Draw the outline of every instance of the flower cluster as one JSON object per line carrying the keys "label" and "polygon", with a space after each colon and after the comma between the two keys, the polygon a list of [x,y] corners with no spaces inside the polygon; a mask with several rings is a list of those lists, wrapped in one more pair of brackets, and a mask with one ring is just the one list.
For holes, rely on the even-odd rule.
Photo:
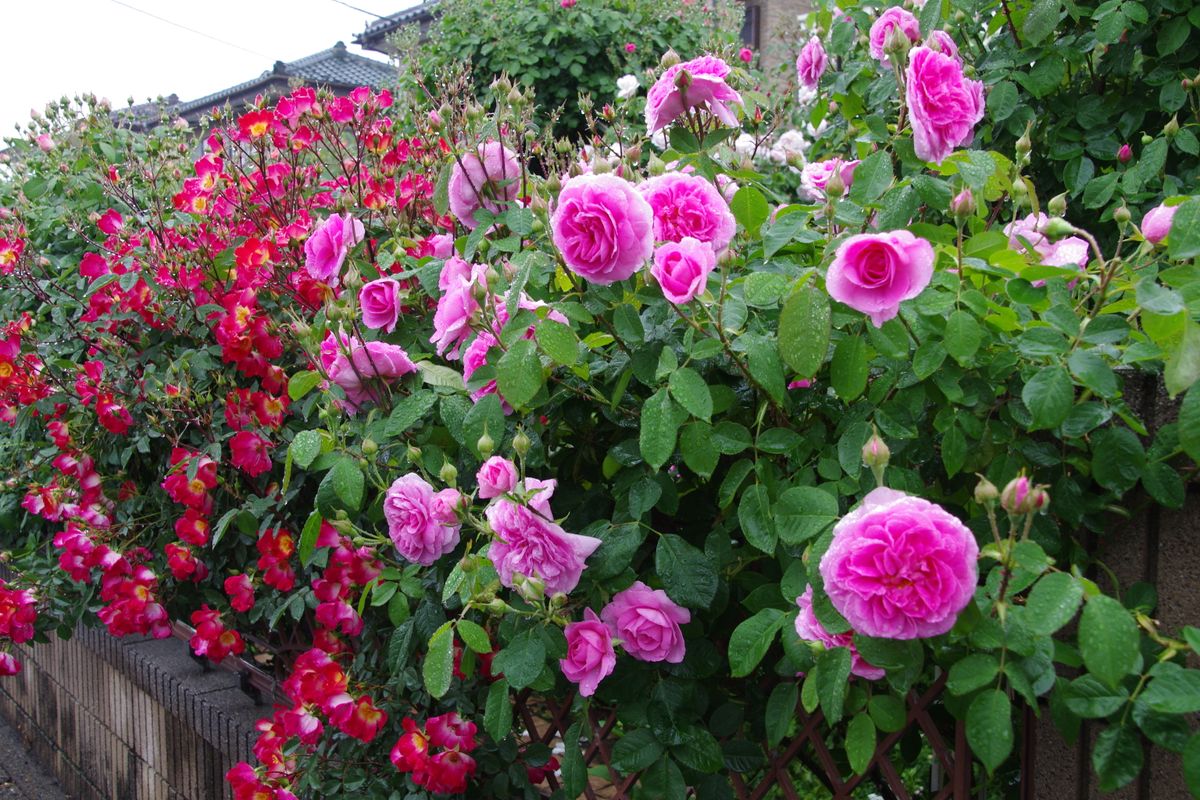
{"label": "flower cluster", "polygon": [[456,711],[428,718],[422,727],[412,717],[406,717],[402,722],[404,733],[397,741],[390,752],[390,760],[399,772],[410,774],[416,785],[436,794],[457,794],[465,791],[469,780],[476,773],[476,762],[469,754],[476,748],[476,724],[461,718]]}

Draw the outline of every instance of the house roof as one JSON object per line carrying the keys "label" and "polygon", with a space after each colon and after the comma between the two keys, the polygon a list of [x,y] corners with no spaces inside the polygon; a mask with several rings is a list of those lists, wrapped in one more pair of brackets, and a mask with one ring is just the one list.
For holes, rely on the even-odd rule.
{"label": "house roof", "polygon": [[362,33],[355,35],[354,42],[365,48],[382,52],[388,52],[386,44],[388,36],[404,26],[429,22],[432,18],[439,0],[425,0],[418,5],[378,19],[368,24]]}
{"label": "house roof", "polygon": [[381,87],[393,82],[396,76],[395,68],[388,63],[349,52],[340,40],[331,48],[291,62],[276,61],[272,69],[255,78],[201,98],[176,105],[172,112],[185,118],[201,114],[220,104],[266,91],[286,89],[292,80],[298,80],[306,84],[346,89],[361,86]]}

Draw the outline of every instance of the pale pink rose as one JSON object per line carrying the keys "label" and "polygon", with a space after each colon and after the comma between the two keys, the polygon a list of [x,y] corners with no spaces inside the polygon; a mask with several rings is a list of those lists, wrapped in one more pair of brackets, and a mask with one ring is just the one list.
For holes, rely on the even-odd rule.
{"label": "pale pink rose", "polygon": [[964,78],[961,63],[953,56],[921,46],[910,51],[905,91],[914,135],[914,147],[917,157],[939,165],[956,147],[969,144],[974,136],[974,127],[984,116],[983,83]]}
{"label": "pale pink rose", "polygon": [[44,133],[36,137],[36,143],[43,152],[47,152],[53,149],[54,145],[54,142],[50,134]]}
{"label": "pale pink rose", "polygon": [[826,188],[830,179],[834,173],[838,173],[845,187],[843,195],[848,192],[852,184],[855,171],[860,162],[859,160],[845,161],[839,158],[833,158],[822,161],[807,163],[801,171],[801,189],[806,198],[815,202],[826,200]]}
{"label": "pale pink rose", "polygon": [[439,274],[439,290],[445,292],[457,285],[460,279],[470,280],[474,266],[455,254],[446,259]]}
{"label": "pale pink rose", "polygon": [[435,234],[429,238],[429,243],[432,249],[432,257],[439,259],[449,259],[454,253],[454,237],[449,234]]}
{"label": "pale pink rose", "polygon": [[[475,372],[486,364],[488,351],[498,344],[498,339],[490,332],[485,330],[480,332],[463,351],[462,357],[463,363],[464,381],[470,383]],[[482,386],[470,392],[470,397],[476,403],[487,394],[498,394],[497,380],[493,379],[488,381]],[[502,409],[506,415],[512,413],[512,407],[501,397]]]}
{"label": "pale pink rose", "polygon": [[667,242],[656,250],[650,272],[658,282],[666,299],[676,304],[686,304],[705,291],[708,276],[716,264],[716,256],[709,244],[690,237],[685,237],[679,242]]}
{"label": "pale pink rose", "polygon": [[476,476],[479,488],[478,496],[482,499],[491,499],[513,491],[518,481],[518,472],[516,466],[509,460],[500,456],[492,456],[483,463],[478,471]]}
{"label": "pale pink rose", "polygon": [[503,585],[512,588],[517,574],[538,579],[543,582],[546,594],[569,593],[577,586],[585,566],[585,560],[603,543],[600,539],[566,532],[550,518],[527,506],[518,504],[506,498],[500,498],[487,507],[485,516],[496,537],[490,544],[488,552]]}
{"label": "pale pink rose", "polygon": [[388,525],[389,536],[401,556],[410,562],[428,566],[456,548],[460,537],[460,526],[456,516],[450,517],[446,512],[448,498],[436,498],[432,486],[417,474],[409,474],[397,479],[387,490],[383,503],[383,512]]}
{"label": "pale pink rose", "polygon": [[[1065,237],[1053,242],[1044,233],[1050,221],[1046,214],[1039,212],[1015,221],[1005,226],[1004,233],[1009,236],[1009,247],[1019,253],[1028,253],[1026,243],[1031,246],[1042,264],[1062,267],[1073,266],[1081,269],[1086,267],[1089,257],[1089,246],[1085,239],[1075,236]],[[1043,285],[1045,281],[1035,281],[1035,285]]]}
{"label": "pale pink rose", "polygon": [[973,534],[961,521],[932,502],[882,487],[869,492],[860,506],[837,523],[829,549],[821,560],[819,568],[831,603],[856,632],[867,636],[894,639],[922,638],[943,634],[953,627],[959,613],[972,601],[978,577],[977,564],[979,549]]}
{"label": "pale pink rose", "polygon": [[398,282],[389,278],[381,278],[364,284],[359,294],[359,303],[361,308],[363,324],[370,328],[383,330],[388,333],[393,332],[398,321],[400,310],[400,288]]}
{"label": "pale pink rose", "polygon": [[870,28],[869,37],[870,42],[869,47],[870,55],[882,64],[890,68],[889,57],[883,50],[888,36],[893,29],[899,29],[910,41],[914,43],[920,39],[920,25],[918,19],[910,12],[898,6],[894,6],[887,9],[877,18]]}
{"label": "pale pink rose", "polygon": [[851,673],[869,680],[876,680],[885,676],[885,670],[874,667],[863,659],[854,645],[852,632],[837,634],[830,634],[818,619],[812,608],[812,587],[808,586],[803,594],[796,600],[799,610],[795,623],[795,631],[801,640],[819,642],[827,648],[844,647],[850,649],[852,661]]}
{"label": "pale pink rose", "polygon": [[[729,64],[714,56],[702,56],[692,60],[674,65],[665,71],[647,93],[645,114],[648,134],[653,134],[668,125],[690,108],[703,107],[729,127],[738,127],[737,117],[730,105],[742,106],[741,96],[725,82],[730,70]],[[681,83],[686,83],[686,89],[679,88]],[[681,73],[688,73],[682,78]]]}
{"label": "pale pink rose", "polygon": [[680,172],[669,172],[643,182],[638,188],[652,210],[654,217],[653,228],[655,240],[678,242],[687,236],[711,244],[714,251],[719,252],[727,247],[736,232],[736,221],[718,188],[704,178]]}
{"label": "pale pink rose", "polygon": [[1157,245],[1169,235],[1174,216],[1179,206],[1169,206],[1161,204],[1146,213],[1142,220],[1141,229],[1142,235],[1147,241]]}
{"label": "pale pink rose", "polygon": [[567,181],[560,193],[551,219],[552,239],[570,270],[592,283],[608,284],[631,277],[650,256],[653,250],[653,213],[649,204],[629,182],[610,174],[576,176]]}
{"label": "pale pink rose", "polygon": [[929,34],[926,38],[925,45],[931,49],[940,52],[953,58],[961,64],[962,62],[957,45],[952,37],[945,31],[938,29]]}
{"label": "pale pink rose", "polygon": [[388,384],[405,375],[417,370],[402,347],[377,341],[364,343],[359,339],[342,334],[340,344],[331,331],[321,346],[321,359],[331,381],[342,388],[346,396],[345,402],[340,404],[353,414],[367,402],[379,402],[379,384]]}
{"label": "pale pink rose", "polygon": [[332,215],[308,237],[304,245],[306,270],[313,279],[331,286],[338,286],[340,270],[350,249],[363,240],[365,229],[361,222],[347,213],[345,216]]}
{"label": "pale pink rose", "polygon": [[826,287],[831,297],[869,316],[877,328],[897,315],[901,302],[916,297],[929,283],[933,275],[934,251],[929,242],[904,230],[886,233],[854,235],[842,242],[826,275]]}
{"label": "pale pink rose", "polygon": [[517,197],[521,175],[520,166],[514,153],[506,148],[500,142],[490,141],[479,146],[478,153],[470,153],[463,156],[453,166],[448,186],[450,210],[466,228],[473,230],[479,225],[473,216],[482,207],[497,215],[502,209],[502,204],[513,201]]}
{"label": "pale pink rose", "polygon": [[[487,265],[470,265],[470,272],[465,277],[458,271],[446,279],[448,287],[438,301],[434,317],[434,333],[429,342],[436,344],[437,353],[452,359],[458,358],[460,347],[471,334],[471,321],[480,308],[479,295],[487,292]],[[457,259],[448,260],[443,270],[444,277]]]}
{"label": "pale pink rose", "polygon": [[796,61],[797,78],[805,87],[816,88],[827,66],[827,55],[820,38],[816,36],[812,36],[802,49]]}
{"label": "pale pink rose", "polygon": [[615,669],[616,657],[610,631],[591,609],[585,609],[583,621],[568,624],[564,632],[567,643],[567,657],[559,661],[560,668],[567,679],[579,685],[579,694],[587,698],[594,694],[599,683]]}
{"label": "pale pink rose", "polygon": [[601,618],[608,626],[625,651],[635,658],[649,662],[681,663],[685,654],[685,642],[680,626],[690,621],[690,612],[674,603],[663,590],[653,590],[639,580],[627,589],[617,594],[601,612]]}
{"label": "pale pink rose", "polygon": [[527,477],[523,484],[529,506],[546,519],[554,519],[549,503],[557,487],[557,479],[539,479]]}

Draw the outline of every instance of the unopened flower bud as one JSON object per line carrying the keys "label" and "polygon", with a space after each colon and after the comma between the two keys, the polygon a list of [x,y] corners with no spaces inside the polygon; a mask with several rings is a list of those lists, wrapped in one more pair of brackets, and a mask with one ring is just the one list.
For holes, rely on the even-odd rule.
{"label": "unopened flower bud", "polygon": [[550,604],[552,608],[559,608],[564,607],[568,599],[567,595],[562,592],[555,592],[550,598]]}
{"label": "unopened flower bud", "polygon": [[1026,132],[1019,138],[1015,144],[1015,149],[1018,156],[1026,156],[1032,151],[1032,143],[1027,129]]}
{"label": "unopened flower bud", "polygon": [[1125,205],[1122,205],[1113,211],[1113,219],[1120,225],[1124,225],[1129,223],[1131,219],[1131,214],[1129,210]]}
{"label": "unopened flower bud", "polygon": [[1060,193],[1049,200],[1047,204],[1047,209],[1048,213],[1055,217],[1061,217],[1065,215],[1067,208],[1067,198],[1066,193]]}
{"label": "unopened flower bud", "polygon": [[452,487],[456,485],[458,470],[454,465],[447,461],[443,465],[439,473],[440,479],[447,485]]}
{"label": "unopened flower bud", "polygon": [[1015,207],[1019,208],[1027,203],[1028,197],[1028,188],[1023,179],[1018,178],[1013,184],[1011,193],[1013,201]]}
{"label": "unopened flower bud", "polygon": [[561,189],[561,183],[557,175],[552,173],[546,179],[544,185],[547,192],[552,195],[557,195]]}
{"label": "unopened flower bud", "polygon": [[1024,475],[1019,475],[1008,483],[1000,495],[1000,501],[1002,508],[1009,513],[1015,515],[1032,513],[1041,509],[1049,499],[1043,488],[1035,485]]}
{"label": "unopened flower bud", "polygon": [[352,268],[347,270],[343,280],[345,287],[352,292],[356,292],[363,287],[363,281],[361,276],[357,269]]}
{"label": "unopened flower bud", "polygon": [[1176,115],[1163,127],[1163,134],[1169,139],[1173,139],[1179,131],[1180,127]]}
{"label": "unopened flower bud", "polygon": [[886,36],[883,46],[884,53],[901,58],[906,55],[912,44],[907,34],[898,26],[893,26]]}
{"label": "unopened flower bud", "polygon": [[862,456],[864,464],[872,468],[881,467],[886,467],[890,458],[890,451],[886,444],[878,434],[874,433],[862,448]]}
{"label": "unopened flower bud", "polygon": [[684,92],[689,88],[692,82],[692,75],[685,69],[678,71],[675,77],[674,82],[675,87]]}
{"label": "unopened flower bud", "polygon": [[987,478],[980,476],[980,481],[975,488],[974,493],[975,501],[981,505],[987,506],[993,504],[1000,497],[1000,493],[996,486],[990,482]]}
{"label": "unopened flower bud", "polygon": [[651,176],[659,176],[665,173],[666,169],[666,165],[661,159],[655,156],[649,160],[648,167],[648,171]]}
{"label": "unopened flower bud", "polygon": [[414,445],[409,445],[406,452],[408,460],[412,464],[417,464],[420,460],[422,456],[422,452],[420,448]]}
{"label": "unopened flower bud", "polygon": [[641,151],[640,145],[631,145],[624,150],[625,158],[631,163],[636,165],[640,161]]}
{"label": "unopened flower bud", "polygon": [[1054,241],[1076,233],[1076,228],[1066,220],[1060,217],[1053,217],[1045,225],[1044,232],[1048,239]]}
{"label": "unopened flower bud", "polygon": [[481,457],[486,460],[494,453],[495,443],[491,436],[485,431],[480,437],[477,442],[477,449]]}
{"label": "unopened flower bud", "polygon": [[570,153],[573,149],[573,145],[567,139],[558,139],[555,143],[555,149],[560,154],[565,154]]}
{"label": "unopened flower bud", "polygon": [[368,457],[376,455],[378,453],[379,447],[377,443],[371,438],[365,438],[362,442],[361,447],[363,454]]}
{"label": "unopened flower bud", "polygon": [[842,198],[845,193],[846,187],[839,170],[834,170],[830,176],[827,182],[825,191],[827,199],[831,202]]}
{"label": "unopened flower bud", "polygon": [[530,577],[514,575],[514,587],[520,597],[531,603],[538,602],[543,595],[545,587],[544,582],[535,576]]}
{"label": "unopened flower bud", "polygon": [[507,95],[513,87],[508,78],[502,76],[493,80],[492,87],[497,96],[502,95]]}
{"label": "unopened flower bud", "polygon": [[970,189],[965,188],[951,200],[950,207],[951,214],[960,225],[975,214],[977,207],[972,193]]}
{"label": "unopened flower bud", "polygon": [[1141,143],[1144,145],[1149,145],[1154,141],[1154,137],[1148,134],[1143,134],[1141,138]]}
{"label": "unopened flower bud", "polygon": [[504,614],[509,608],[508,604],[503,600],[499,598],[494,598],[486,605],[486,609],[490,614],[497,615]]}
{"label": "unopened flower bud", "polygon": [[516,86],[507,93],[507,100],[510,105],[515,106],[521,106],[525,101],[525,97]]}
{"label": "unopened flower bud", "polygon": [[604,158],[598,157],[594,157],[592,165],[592,170],[593,174],[606,174],[611,172],[612,168],[608,161]]}
{"label": "unopened flower bud", "polygon": [[1126,143],[1120,146],[1117,152],[1117,159],[1120,163],[1125,164],[1132,160],[1133,154],[1130,145]]}
{"label": "unopened flower bud", "polygon": [[522,428],[517,433],[513,440],[513,448],[519,457],[524,458],[527,454],[531,446],[531,441]]}
{"label": "unopened flower bud", "polygon": [[671,47],[661,57],[659,65],[661,69],[667,69],[680,63],[681,61],[680,57]]}
{"label": "unopened flower bud", "polygon": [[474,571],[478,565],[476,559],[470,556],[465,556],[460,559],[458,566],[461,571],[468,574]]}

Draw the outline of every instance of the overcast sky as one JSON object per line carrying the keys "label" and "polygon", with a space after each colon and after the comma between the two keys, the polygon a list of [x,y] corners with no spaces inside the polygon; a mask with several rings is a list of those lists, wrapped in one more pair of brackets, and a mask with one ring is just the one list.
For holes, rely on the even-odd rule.
{"label": "overcast sky", "polygon": [[[5,33],[0,49],[0,137],[14,134],[14,124],[28,121],[31,108],[42,109],[49,99],[89,91],[111,100],[115,109],[124,107],[130,95],[138,102],[175,93],[183,100],[194,99],[253,78],[270,69],[276,60],[291,61],[328,48],[341,39],[354,53],[365,54],[351,40],[376,15],[387,15],[417,4],[417,0],[345,0],[355,10],[334,0],[0,0],[0,27]],[[366,54],[383,60],[382,53]]]}

